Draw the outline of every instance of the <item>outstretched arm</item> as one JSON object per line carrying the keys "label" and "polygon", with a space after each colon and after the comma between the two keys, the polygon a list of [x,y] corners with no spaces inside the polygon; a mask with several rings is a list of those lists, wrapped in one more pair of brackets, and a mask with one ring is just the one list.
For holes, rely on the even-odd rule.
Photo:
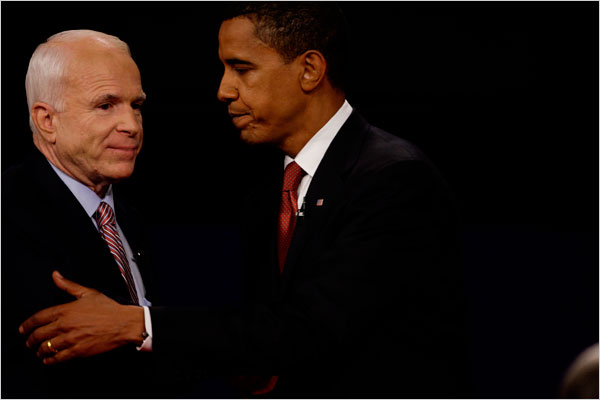
{"label": "outstretched arm", "polygon": [[142,307],[121,305],[95,289],[87,288],[64,278],[58,271],[54,271],[52,277],[57,287],[76,297],[75,301],[45,309],[36,313],[21,324],[18,331],[24,335],[29,335],[25,345],[32,349],[37,349],[37,356],[43,359],[44,364],[54,364],[74,358],[87,357],[109,351],[129,343],[139,345],[143,342],[144,322],[144,312]]}

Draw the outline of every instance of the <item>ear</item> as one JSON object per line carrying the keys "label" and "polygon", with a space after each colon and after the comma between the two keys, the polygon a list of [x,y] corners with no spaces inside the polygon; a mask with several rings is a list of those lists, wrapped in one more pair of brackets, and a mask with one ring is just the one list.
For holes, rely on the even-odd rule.
{"label": "ear", "polygon": [[56,141],[56,124],[55,117],[57,113],[55,109],[49,104],[41,102],[37,102],[32,105],[31,116],[33,121],[42,139],[49,143],[54,144]]}
{"label": "ear", "polygon": [[327,65],[325,58],[319,51],[314,50],[310,50],[299,56],[300,63],[302,63],[303,71],[300,81],[301,87],[305,92],[309,92],[315,89],[321,82],[325,78]]}

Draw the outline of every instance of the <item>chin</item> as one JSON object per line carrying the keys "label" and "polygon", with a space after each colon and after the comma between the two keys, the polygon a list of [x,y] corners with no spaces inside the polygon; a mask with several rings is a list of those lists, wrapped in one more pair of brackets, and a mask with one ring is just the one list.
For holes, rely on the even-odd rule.
{"label": "chin", "polygon": [[241,130],[240,132],[240,136],[241,140],[248,144],[256,144],[255,137],[252,132],[250,132],[246,130]]}
{"label": "chin", "polygon": [[122,165],[116,166],[109,171],[105,176],[109,176],[112,182],[117,182],[129,178],[133,174],[134,168],[134,164],[130,165]]}
{"label": "chin", "polygon": [[254,129],[249,129],[247,128],[240,131],[240,136],[241,140],[250,145],[254,145],[261,144],[269,142],[269,141],[265,139],[266,134],[258,132]]}

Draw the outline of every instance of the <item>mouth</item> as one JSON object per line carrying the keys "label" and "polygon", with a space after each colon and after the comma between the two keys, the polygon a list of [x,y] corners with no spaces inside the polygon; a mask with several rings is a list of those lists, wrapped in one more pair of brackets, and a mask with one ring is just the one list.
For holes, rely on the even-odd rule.
{"label": "mouth", "polygon": [[137,154],[139,148],[140,147],[136,145],[134,146],[109,146],[107,149],[116,153],[123,156],[131,158]]}
{"label": "mouth", "polygon": [[252,119],[251,115],[248,113],[228,113],[231,118],[233,123],[236,127],[236,128],[240,129],[249,123]]}

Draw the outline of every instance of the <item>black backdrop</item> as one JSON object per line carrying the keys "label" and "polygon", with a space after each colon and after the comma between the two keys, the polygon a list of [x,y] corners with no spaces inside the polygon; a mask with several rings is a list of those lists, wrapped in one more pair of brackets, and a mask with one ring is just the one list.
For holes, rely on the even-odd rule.
{"label": "black backdrop", "polygon": [[[472,356],[477,397],[553,397],[564,369],[581,350],[598,340],[598,2],[573,3],[433,3],[342,3],[354,37],[348,101],[374,124],[416,143],[434,160],[456,193],[464,223],[463,233],[469,284]],[[183,2],[33,3],[2,2],[2,16],[2,171],[19,160],[32,148],[24,86],[28,60],[37,44],[56,32],[69,29],[93,29],[113,34],[128,42],[142,73],[143,87],[149,98],[144,108],[145,144],[132,179],[121,186],[150,218],[160,277],[171,304],[216,304],[239,301],[240,239],[236,223],[239,212],[252,212],[239,203],[253,175],[260,174],[274,152],[263,148],[249,148],[240,142],[215,94],[222,69],[217,57],[219,16],[224,3]]]}

